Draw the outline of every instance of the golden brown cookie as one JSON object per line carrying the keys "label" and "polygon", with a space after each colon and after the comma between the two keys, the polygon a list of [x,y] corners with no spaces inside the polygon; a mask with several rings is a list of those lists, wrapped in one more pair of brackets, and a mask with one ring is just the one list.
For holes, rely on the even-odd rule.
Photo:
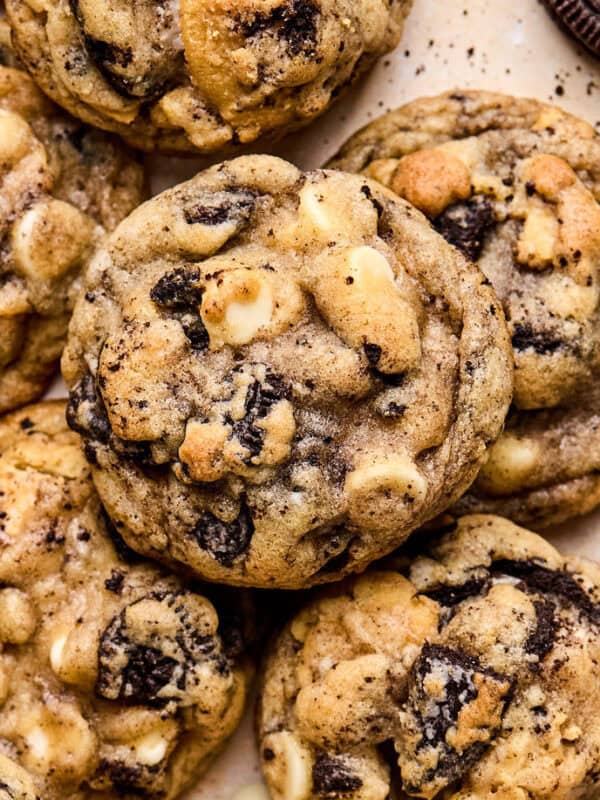
{"label": "golden brown cookie", "polygon": [[81,120],[115,132],[140,148],[211,153],[266,137],[273,138],[300,127],[324,112],[337,96],[397,44],[413,0],[166,0],[127,3],[109,0],[7,0],[16,51],[43,90]]}
{"label": "golden brown cookie", "polygon": [[263,768],[272,800],[376,800],[420,798],[431,800],[562,800],[597,797],[600,790],[600,729],[596,704],[600,699],[600,568],[590,562],[562,556],[542,538],[499,517],[481,515],[462,518],[454,530],[423,545],[405,575],[389,566],[341,584],[308,605],[285,629],[268,655],[257,722]]}
{"label": "golden brown cookie", "polygon": [[27,407],[0,420],[0,797],[5,800],[113,800],[117,797],[171,800],[196,779],[236,727],[242,713],[248,676],[240,648],[241,638],[229,620],[198,588],[190,590],[177,578],[132,554],[106,519],[98,501],[78,439],[66,426],[64,401]]}
{"label": "golden brown cookie", "polygon": [[541,527],[592,509],[600,499],[600,138],[588,123],[536,101],[480,92],[454,92],[434,98],[418,100],[376,121],[352,138],[332,161],[333,166],[373,176],[425,212],[443,237],[479,264],[501,299],[511,333],[516,367],[513,406],[504,435],[498,441],[472,490],[458,506],[458,512],[490,511]]}
{"label": "golden brown cookie", "polygon": [[143,205],[123,223],[96,254],[73,318],[62,370],[71,392],[69,420],[84,437],[96,484],[110,514],[132,548],[224,583],[294,587],[335,580],[393,549],[420,524],[453,501],[472,481],[488,445],[500,431],[511,393],[510,347],[501,309],[484,277],[436,233],[419,212],[369,180],[334,172],[301,172],[279,158],[251,156],[218,165]]}
{"label": "golden brown cookie", "polygon": [[68,320],[79,284],[81,268],[104,232],[111,229],[141,201],[143,174],[135,156],[114,139],[84,126],[61,112],[44,97],[25,73],[11,68],[0,66],[0,281],[0,413],[40,397],[55,373],[65,339]]}

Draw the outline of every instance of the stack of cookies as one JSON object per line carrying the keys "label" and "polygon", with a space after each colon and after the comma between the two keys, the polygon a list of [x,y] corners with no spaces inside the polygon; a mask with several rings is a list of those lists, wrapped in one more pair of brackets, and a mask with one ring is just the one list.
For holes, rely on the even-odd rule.
{"label": "stack of cookies", "polygon": [[[0,800],[173,800],[197,781],[237,727],[256,673],[260,674],[256,737],[272,800],[485,800],[591,800],[600,796],[600,566],[560,554],[535,531],[600,506],[600,138],[589,124],[543,102],[459,90],[410,104],[377,120],[348,141],[325,169],[306,171],[269,154],[239,154],[310,122],[399,40],[410,0],[190,0],[122,3],[117,0],[8,0],[0,24],[0,419]],[[147,201],[141,150],[229,157]],[[60,358],[69,400],[39,402],[55,376]],[[297,592],[331,584],[308,597]]]}

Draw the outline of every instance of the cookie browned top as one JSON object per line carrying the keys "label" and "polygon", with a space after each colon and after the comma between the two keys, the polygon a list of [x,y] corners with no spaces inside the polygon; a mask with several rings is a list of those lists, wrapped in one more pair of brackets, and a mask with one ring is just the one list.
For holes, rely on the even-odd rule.
{"label": "cookie browned top", "polygon": [[[511,332],[516,366],[514,408],[506,436],[500,439],[470,498],[471,508],[502,510],[522,520],[548,523],[587,509],[600,500],[600,400],[596,389],[600,376],[600,139],[588,124],[553,107],[533,101],[480,92],[460,92],[416,101],[374,122],[350,140],[331,165],[375,177],[424,211],[444,237],[477,262],[493,285],[503,305]],[[557,452],[557,441],[567,441],[566,449]],[[514,503],[506,498],[521,493]]]}
{"label": "cookie browned top", "polygon": [[343,583],[305,608],[282,633],[267,659],[258,722],[263,769],[273,800],[425,798],[440,800],[525,800],[593,800],[600,790],[600,730],[596,703],[600,701],[600,569],[594,564],[562,556],[543,539],[503,519],[484,515],[462,518],[454,531],[429,543],[413,561],[407,577],[389,567]]}
{"label": "cookie browned top", "polygon": [[56,368],[66,333],[67,321],[81,268],[104,229],[111,229],[139,203],[142,195],[142,170],[132,154],[117,141],[70,118],[48,101],[23,72],[0,65],[0,238],[3,244],[0,250],[0,413],[40,397]]}
{"label": "cookie browned top", "polygon": [[116,131],[141,148],[210,152],[296,129],[322,113],[340,92],[397,43],[412,0],[189,0],[155,0],[127,3],[109,0],[7,0],[17,53],[46,92],[73,114],[104,129]]}
{"label": "cookie browned top", "polygon": [[266,156],[250,156],[219,165],[143,205],[118,228],[94,259],[74,315],[62,369],[71,391],[70,422],[83,435],[102,499],[131,546],[160,559],[182,563],[204,576],[225,582],[296,587],[330,580],[361,567],[398,544],[422,521],[453,500],[470,483],[488,444],[499,432],[511,392],[511,367],[506,329],[498,303],[480,273],[433,231],[421,214],[371,181],[337,172],[302,173],[284,161]]}
{"label": "cookie browned top", "polygon": [[0,424],[0,706],[0,798],[24,800],[73,800],[123,797],[174,798],[202,771],[210,757],[235,728],[242,712],[246,680],[238,655],[227,647],[235,638],[223,625],[212,603],[203,594],[186,589],[180,580],[135,556],[105,522],[76,435],[66,428],[64,401],[31,406],[3,418]]}

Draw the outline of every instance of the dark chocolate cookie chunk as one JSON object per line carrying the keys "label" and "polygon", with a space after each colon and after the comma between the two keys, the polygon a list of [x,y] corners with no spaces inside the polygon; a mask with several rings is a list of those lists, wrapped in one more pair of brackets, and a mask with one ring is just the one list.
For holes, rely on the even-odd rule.
{"label": "dark chocolate cookie chunk", "polygon": [[381,56],[396,47],[413,0],[218,0],[146,0],[136,3],[119,0],[49,0],[42,5],[34,0],[5,0],[17,53],[43,90],[75,116],[102,129],[114,131],[141,149],[212,153],[264,138],[277,138],[308,123],[322,113]]}
{"label": "dark chocolate cookie chunk", "polygon": [[583,43],[595,56],[600,57],[600,2],[596,0],[545,0],[546,4],[553,14],[567,30]]}
{"label": "dark chocolate cookie chunk", "polygon": [[[416,101],[373,122],[347,142],[330,165],[372,176],[421,209],[446,240],[476,262],[496,290],[509,324],[516,370],[513,412],[473,487],[456,508],[457,513],[494,512],[537,527],[556,523],[593,509],[600,501],[600,177],[600,138],[589,123],[537,101],[481,92],[464,91]],[[561,5],[587,7],[589,0]]]}
{"label": "dark chocolate cookie chunk", "polygon": [[297,588],[328,581],[360,569],[401,543],[414,528],[456,498],[469,484],[502,426],[511,391],[510,341],[499,302],[483,276],[414,209],[367,179],[330,171],[301,172],[285,161],[265,156],[251,156],[220,164],[141,206],[105,243],[95,259],[71,325],[71,340],[62,365],[70,391],[68,423],[81,434],[105,508],[130,548],[222,583]]}
{"label": "dark chocolate cookie chunk", "polygon": [[[462,517],[452,530],[410,548],[410,558],[398,557],[314,600],[292,620],[268,653],[258,714],[260,745],[264,774],[273,800],[334,798],[341,800],[386,800],[391,797],[454,800],[513,796],[515,787],[530,800],[566,797],[596,797],[600,789],[600,754],[596,702],[600,700],[600,570],[596,564],[562,556],[542,538],[499,517],[482,516]],[[393,566],[406,563],[406,576]]]}

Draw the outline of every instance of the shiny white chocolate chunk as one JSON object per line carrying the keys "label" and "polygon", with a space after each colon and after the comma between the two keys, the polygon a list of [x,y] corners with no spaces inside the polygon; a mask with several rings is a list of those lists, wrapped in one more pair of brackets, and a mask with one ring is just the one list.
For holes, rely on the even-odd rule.
{"label": "shiny white chocolate chunk", "polygon": [[227,271],[218,281],[210,282],[204,294],[201,309],[202,319],[210,338],[211,347],[216,350],[226,344],[236,346],[241,346],[251,341],[259,331],[268,329],[272,321],[274,304],[273,293],[268,278],[255,270],[243,269]]}
{"label": "shiny white chocolate chunk", "polygon": [[271,761],[266,763],[264,767],[269,776],[269,783],[275,789],[274,797],[278,800],[307,800],[311,797],[312,783],[312,769],[310,753],[296,736],[286,730],[273,734],[267,738],[264,744],[275,753],[275,758]]}
{"label": "shiny white chocolate chunk", "polygon": [[35,614],[27,594],[15,588],[10,587],[0,591],[0,641],[16,644],[23,644],[29,640],[35,630],[36,624]]}
{"label": "shiny white chocolate chunk", "polygon": [[6,110],[0,109],[0,173],[10,168],[26,155],[33,141],[33,134],[31,128],[21,116]]}
{"label": "shiny white chocolate chunk", "polygon": [[37,760],[44,761],[48,755],[49,745],[48,737],[41,727],[35,726],[25,737],[25,742],[32,756]]}
{"label": "shiny white chocolate chunk", "polygon": [[538,443],[531,439],[521,438],[506,432],[490,449],[489,456],[478,477],[477,483],[485,490],[493,493],[508,494],[519,489],[536,468],[541,456],[540,447]]}
{"label": "shiny white chocolate chunk", "polygon": [[26,277],[50,280],[58,278],[80,262],[90,247],[96,226],[92,220],[69,203],[52,199],[35,205],[18,220],[13,227],[12,234],[13,255],[17,272]]}
{"label": "shiny white chocolate chunk", "polygon": [[65,646],[68,638],[67,634],[64,634],[57,637],[51,645],[50,654],[50,660],[51,666],[55,674],[59,675],[62,665]]}
{"label": "shiny white chocolate chunk", "polygon": [[384,492],[390,492],[399,498],[407,496],[413,501],[419,501],[423,499],[427,490],[427,481],[419,471],[413,460],[406,454],[386,455],[373,458],[368,457],[353,470],[347,477],[345,485],[345,493],[355,499],[365,499],[372,495]]}
{"label": "shiny white chocolate chunk", "polygon": [[359,351],[370,345],[370,352],[378,354],[371,364],[384,373],[395,374],[407,371],[418,363],[421,355],[420,334],[416,309],[419,301],[397,282],[392,267],[385,256],[372,246],[359,246],[325,253],[317,262],[312,289],[317,306],[331,327],[344,342]]}
{"label": "shiny white chocolate chunk", "polygon": [[532,267],[544,267],[552,262],[559,235],[559,226],[556,216],[550,208],[532,208],[528,211],[527,216],[518,244],[518,261]]}
{"label": "shiny white chocolate chunk", "polygon": [[159,732],[154,732],[147,735],[138,741],[136,745],[136,760],[147,766],[154,766],[160,763],[164,758],[167,752],[168,746],[168,742]]}
{"label": "shiny white chocolate chunk", "polygon": [[229,338],[233,344],[243,344],[249,342],[259,330],[270,322],[273,308],[273,300],[270,288],[264,284],[255,298],[248,302],[242,302],[234,301],[228,305],[225,314],[225,325],[229,332]]}

